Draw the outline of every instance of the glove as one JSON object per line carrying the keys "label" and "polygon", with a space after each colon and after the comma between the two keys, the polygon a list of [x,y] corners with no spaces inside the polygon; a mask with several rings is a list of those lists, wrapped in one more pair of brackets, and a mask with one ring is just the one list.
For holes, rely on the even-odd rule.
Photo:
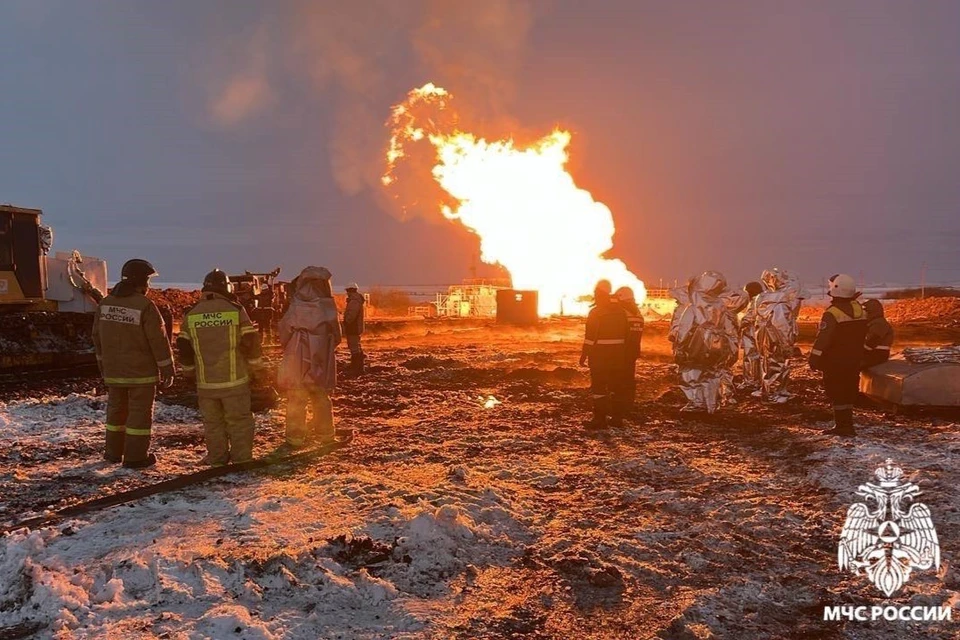
{"label": "glove", "polygon": [[174,373],[174,369],[172,365],[168,365],[160,368],[160,386],[165,389],[169,389],[173,386],[175,374]]}
{"label": "glove", "polygon": [[582,367],[587,365],[588,360],[588,356],[585,354],[580,355],[579,364]]}

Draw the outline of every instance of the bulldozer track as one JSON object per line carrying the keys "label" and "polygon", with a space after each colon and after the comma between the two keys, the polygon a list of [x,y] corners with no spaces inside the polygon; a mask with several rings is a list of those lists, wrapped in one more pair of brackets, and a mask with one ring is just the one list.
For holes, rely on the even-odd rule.
{"label": "bulldozer track", "polygon": [[12,524],[0,527],[0,535],[24,528],[36,528],[54,524],[64,519],[75,517],[160,494],[176,491],[222,477],[234,473],[257,471],[284,464],[305,462],[319,458],[345,447],[353,441],[355,434],[351,432],[326,445],[276,458],[262,458],[239,464],[234,464],[204,469],[196,472],[180,475],[170,479],[78,503],[46,514],[25,519]]}

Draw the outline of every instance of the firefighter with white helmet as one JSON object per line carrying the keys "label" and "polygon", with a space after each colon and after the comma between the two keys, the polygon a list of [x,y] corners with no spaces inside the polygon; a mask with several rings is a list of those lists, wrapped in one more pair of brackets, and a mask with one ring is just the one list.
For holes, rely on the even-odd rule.
{"label": "firefighter with white helmet", "polygon": [[859,393],[859,375],[867,327],[866,313],[856,298],[859,296],[854,279],[846,274],[836,274],[829,279],[829,293],[831,304],[821,318],[818,334],[809,357],[810,367],[822,372],[825,392],[833,404],[835,424],[834,428],[824,432],[830,435],[854,436],[853,408]]}
{"label": "firefighter with white helmet", "polygon": [[120,280],[107,297],[101,301],[94,316],[93,339],[100,370],[108,389],[104,459],[113,462],[122,462],[124,467],[137,468],[147,467],[156,463],[156,458],[149,450],[152,425],[153,405],[158,384],[168,387],[173,383],[174,373],[172,355],[163,320],[157,307],[146,295],[149,288],[149,279],[158,274],[152,264],[142,259],[132,259],[123,265]]}
{"label": "firefighter with white helmet", "polygon": [[636,397],[636,363],[640,356],[642,336],[644,328],[644,320],[640,310],[635,300],[634,292],[629,286],[619,287],[614,296],[626,314],[628,323],[628,331],[625,345],[626,351],[626,356],[624,361],[623,396],[622,400],[624,404],[623,412],[625,416],[633,410]]}
{"label": "firefighter with white helmet", "polygon": [[345,287],[346,295],[346,304],[343,315],[342,332],[346,338],[351,358],[348,373],[353,376],[359,376],[363,373],[365,358],[361,345],[361,337],[364,331],[365,299],[363,295],[359,293],[359,286],[355,283],[350,283]]}
{"label": "firefighter with white helmet", "polygon": [[215,269],[204,277],[201,299],[185,313],[177,343],[183,374],[196,379],[198,402],[203,420],[207,455],[206,462],[212,466],[243,463],[252,460],[254,420],[251,408],[250,376],[258,374],[262,368],[260,335],[247,313],[232,292],[232,285],[223,270]]}

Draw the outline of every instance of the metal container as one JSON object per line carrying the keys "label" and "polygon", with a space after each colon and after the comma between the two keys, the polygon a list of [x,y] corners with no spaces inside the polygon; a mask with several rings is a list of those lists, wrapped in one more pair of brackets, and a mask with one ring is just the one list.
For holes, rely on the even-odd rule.
{"label": "metal container", "polygon": [[535,325],[539,322],[538,305],[538,295],[537,291],[506,289],[497,290],[496,299],[497,303],[496,314],[497,323],[526,326]]}
{"label": "metal container", "polygon": [[916,364],[900,359],[895,359],[871,368],[861,374],[860,389],[867,396],[883,402],[904,406],[960,407],[960,364],[952,363],[934,363]]}

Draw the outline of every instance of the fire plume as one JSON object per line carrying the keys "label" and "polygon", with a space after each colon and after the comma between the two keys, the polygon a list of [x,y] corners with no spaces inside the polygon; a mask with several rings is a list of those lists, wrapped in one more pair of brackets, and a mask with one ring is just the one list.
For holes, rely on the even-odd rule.
{"label": "fire plume", "polygon": [[479,236],[482,261],[501,265],[509,271],[515,288],[539,291],[539,314],[585,314],[597,280],[609,279],[614,287],[631,286],[639,304],[645,297],[645,286],[620,260],[603,257],[611,248],[615,229],[612,213],[603,203],[595,201],[589,192],[578,187],[566,168],[571,133],[558,129],[531,144],[519,147],[512,139],[489,141],[459,129],[456,112],[449,108],[453,96],[433,83],[411,91],[404,102],[394,106],[388,124],[392,133],[386,156],[387,170],[381,180],[388,189],[398,186],[400,168],[405,162],[416,163],[413,144],[428,141],[432,147],[426,166],[443,193],[437,206],[446,219],[459,222]]}

